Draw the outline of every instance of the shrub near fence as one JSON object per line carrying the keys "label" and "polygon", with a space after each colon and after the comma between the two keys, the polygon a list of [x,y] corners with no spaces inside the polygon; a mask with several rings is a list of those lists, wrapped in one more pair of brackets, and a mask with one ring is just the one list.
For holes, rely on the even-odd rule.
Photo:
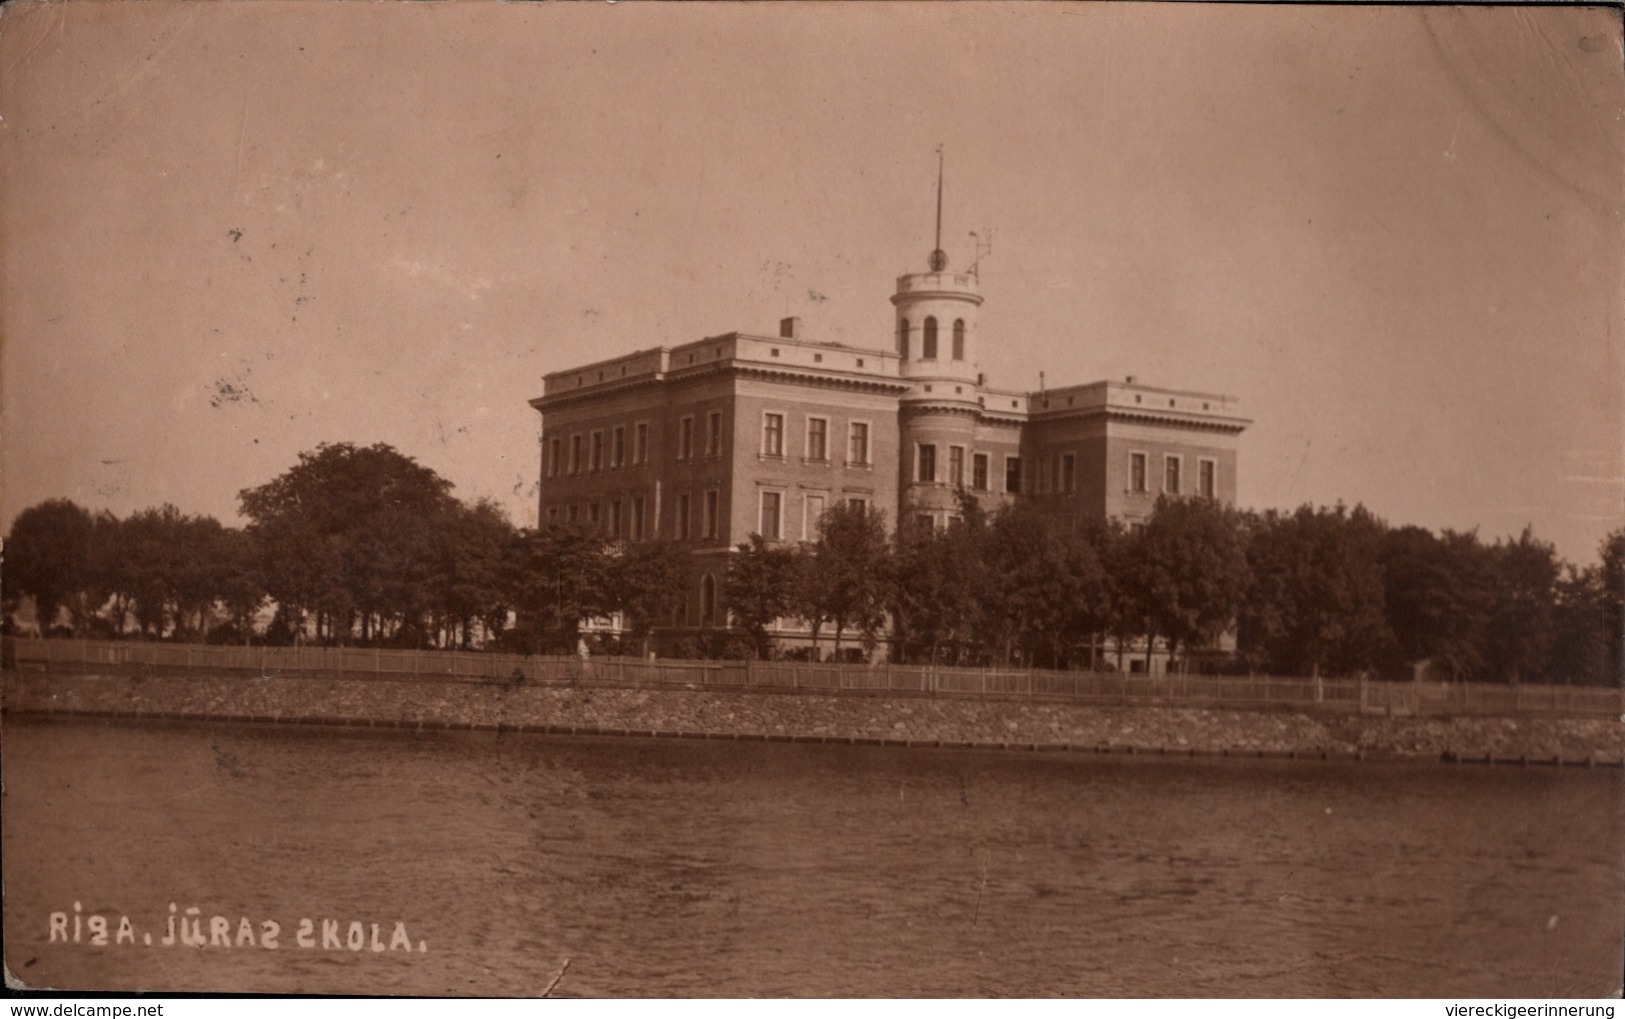
{"label": "shrub near fence", "polygon": [[1454,683],[1391,683],[1366,680],[1126,674],[984,668],[972,669],[912,665],[551,657],[456,651],[313,647],[241,647],[23,638],[5,638],[6,666],[70,670],[100,667],[252,672],[264,676],[298,672],[361,678],[370,675],[468,681],[602,682],[615,685],[732,687],[836,693],[846,692],[899,693],[1104,704],[1229,709],[1283,708],[1332,712],[1408,715],[1488,715],[1568,717],[1625,717],[1625,691],[1615,688]]}

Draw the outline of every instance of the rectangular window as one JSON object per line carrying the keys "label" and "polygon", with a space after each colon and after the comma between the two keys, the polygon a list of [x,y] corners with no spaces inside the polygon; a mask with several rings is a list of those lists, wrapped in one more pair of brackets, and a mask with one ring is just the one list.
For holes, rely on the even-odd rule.
{"label": "rectangular window", "polygon": [[924,483],[936,482],[936,448],[934,444],[921,444],[918,447],[917,474],[916,481]]}
{"label": "rectangular window", "polygon": [[560,438],[555,437],[550,440],[549,447],[549,467],[548,472],[549,476],[557,476],[560,470],[562,454],[562,444]]}
{"label": "rectangular window", "polygon": [[676,532],[678,540],[686,540],[690,539],[691,527],[690,497],[687,493],[678,495],[675,503],[676,511]]}
{"label": "rectangular window", "polygon": [[784,454],[784,415],[777,413],[765,413],[763,420],[762,454],[781,458]]}
{"label": "rectangular window", "polygon": [[1076,492],[1076,461],[1075,454],[1069,453],[1061,456],[1061,474],[1060,485],[1062,492]]}
{"label": "rectangular window", "polygon": [[580,473],[584,467],[584,437],[579,434],[571,436],[570,474]]}
{"label": "rectangular window", "polygon": [[634,463],[646,463],[648,459],[648,422],[638,422],[634,428]]}
{"label": "rectangular window", "polygon": [[1006,474],[1004,491],[1008,493],[1019,494],[1021,490],[1021,462],[1019,456],[1006,456],[1005,460]]}
{"label": "rectangular window", "polygon": [[679,432],[678,459],[690,459],[693,455],[693,431],[694,421],[691,416],[686,416],[680,419]]}
{"label": "rectangular window", "polygon": [[950,485],[956,488],[964,486],[964,468],[965,450],[963,446],[950,446],[949,453],[949,472],[948,481]]}
{"label": "rectangular window", "polygon": [[828,419],[809,416],[807,423],[806,454],[809,460],[816,461],[828,461]]}
{"label": "rectangular window", "polygon": [[588,520],[589,524],[595,527],[599,525],[601,521],[601,505],[595,502],[589,505],[589,511]]}
{"label": "rectangular window", "polygon": [[1181,476],[1181,458],[1173,455],[1165,456],[1165,479],[1164,490],[1167,494],[1174,495],[1180,494]]}
{"label": "rectangular window", "polygon": [[870,464],[869,455],[869,425],[865,422],[851,422],[849,426],[849,448],[848,463],[854,465],[866,465]]}
{"label": "rectangular window", "polygon": [[923,531],[932,531],[935,527],[935,522],[932,514],[917,514],[915,518],[917,526]]}
{"label": "rectangular window", "polygon": [[1140,452],[1130,453],[1129,476],[1129,491],[1136,493],[1145,493],[1147,489],[1147,454]]}
{"label": "rectangular window", "polygon": [[987,491],[989,482],[989,455],[984,453],[978,453],[973,456],[972,488],[977,491]]}
{"label": "rectangular window", "polygon": [[852,507],[862,512],[867,512],[868,500],[862,497],[849,497],[846,501],[848,506]]}
{"label": "rectangular window", "polygon": [[803,540],[815,540],[818,535],[818,522],[825,510],[826,498],[824,494],[808,494],[805,499],[805,507],[803,533]]}
{"label": "rectangular window", "polygon": [[704,537],[713,539],[719,536],[719,492],[714,490],[705,493],[704,516]]}
{"label": "rectangular window", "polygon": [[598,471],[603,468],[604,458],[604,435],[602,431],[594,431],[591,435],[591,470]]}
{"label": "rectangular window", "polygon": [[720,411],[713,411],[708,414],[707,421],[707,438],[706,449],[707,455],[714,456],[720,455],[722,451],[722,415]]}
{"label": "rectangular window", "polygon": [[762,491],[761,496],[760,526],[759,531],[763,538],[770,540],[779,540],[782,536],[781,518],[782,504],[782,493],[774,491]]}
{"label": "rectangular window", "polygon": [[633,541],[642,541],[645,536],[645,496],[633,496],[631,508],[631,519],[630,534]]}
{"label": "rectangular window", "polygon": [[611,537],[617,539],[621,538],[622,502],[618,499],[611,502],[611,513],[609,523],[609,530]]}
{"label": "rectangular window", "polygon": [[559,518],[559,511],[558,507],[550,507],[547,512],[547,518],[550,523],[556,523]]}
{"label": "rectangular window", "polygon": [[617,426],[613,429],[612,448],[611,454],[613,467],[623,467],[626,462],[626,435],[624,426]]}
{"label": "rectangular window", "polygon": [[1202,497],[1211,499],[1216,497],[1216,476],[1217,466],[1216,461],[1209,459],[1200,459],[1199,464],[1199,493]]}

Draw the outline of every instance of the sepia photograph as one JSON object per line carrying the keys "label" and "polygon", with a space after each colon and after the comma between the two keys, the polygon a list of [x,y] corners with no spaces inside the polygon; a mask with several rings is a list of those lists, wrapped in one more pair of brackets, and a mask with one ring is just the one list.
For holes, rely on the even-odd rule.
{"label": "sepia photograph", "polygon": [[0,10],[0,757],[4,967],[11,993],[513,998],[1540,999],[1565,1016],[1610,1016],[1625,984],[1625,44],[1619,7],[1053,2],[446,2],[15,0]]}

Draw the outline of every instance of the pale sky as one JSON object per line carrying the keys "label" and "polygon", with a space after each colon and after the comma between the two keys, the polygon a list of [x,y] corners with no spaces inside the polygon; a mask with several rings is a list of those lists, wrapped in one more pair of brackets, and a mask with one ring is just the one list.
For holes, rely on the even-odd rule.
{"label": "pale sky", "polygon": [[588,360],[734,330],[772,333],[792,313],[811,337],[888,348],[894,277],[923,268],[932,240],[937,144],[947,151],[944,244],[955,267],[969,264],[971,229],[994,237],[982,270],[982,367],[999,387],[1056,386],[1134,374],[1147,384],[1232,393],[1256,421],[1240,441],[1240,502],[1258,508],[1361,501],[1389,521],[1512,535],[1528,523],[1570,560],[1592,562],[1601,535],[1625,521],[1621,212],[1625,158],[1620,20],[1606,9],[1001,4],[609,4],[236,2],[13,2],[0,17],[0,139],[4,272],[0,282],[0,522],[53,495],[123,514],[167,501],[235,524],[238,490],[268,481],[321,441],[388,442],[453,481],[460,496],[496,498],[517,524],[534,524],[538,418],[528,405],[546,373]]}

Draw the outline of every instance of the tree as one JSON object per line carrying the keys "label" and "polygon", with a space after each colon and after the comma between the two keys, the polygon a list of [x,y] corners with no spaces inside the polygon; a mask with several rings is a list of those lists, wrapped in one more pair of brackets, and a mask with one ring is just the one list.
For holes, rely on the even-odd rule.
{"label": "tree", "polygon": [[513,548],[516,559],[516,584],[512,598],[522,617],[529,620],[532,650],[573,653],[579,644],[582,620],[607,615],[613,608],[610,593],[610,557],[606,541],[597,530],[566,524],[551,524],[542,529],[522,531]]}
{"label": "tree", "polygon": [[630,638],[640,643],[641,654],[648,655],[650,634],[658,620],[669,619],[681,604],[693,559],[685,547],[675,542],[658,540],[631,544],[613,561],[610,572],[611,605],[622,613]]}
{"label": "tree", "polygon": [[793,548],[769,544],[760,534],[752,534],[749,541],[740,544],[735,554],[729,558],[723,589],[723,597],[736,622],[750,637],[757,657],[767,657],[771,647],[768,629],[776,620],[789,614],[793,609],[792,588],[800,571],[797,552]]}
{"label": "tree", "polygon": [[1488,628],[1485,637],[1486,677],[1513,683],[1542,681],[1551,656],[1551,646],[1555,635],[1556,589],[1562,572],[1553,546],[1536,540],[1527,526],[1516,541],[1499,541],[1486,551],[1491,575]]}
{"label": "tree", "polygon": [[455,503],[447,508],[431,539],[435,564],[428,582],[438,644],[454,643],[465,649],[473,646],[472,629],[478,622],[489,636],[498,635],[506,625],[512,588],[507,551],[517,534],[500,507],[486,499],[471,505]]}
{"label": "tree", "polygon": [[1456,679],[1474,679],[1484,675],[1486,660],[1486,631],[1491,619],[1494,571],[1475,534],[1446,531],[1438,538],[1423,528],[1408,526],[1387,532],[1382,551],[1387,619],[1396,641],[1387,668],[1397,673],[1423,660],[1432,660]]}
{"label": "tree", "polygon": [[1625,682],[1625,527],[1606,535],[1600,549],[1601,567],[1601,602],[1603,631],[1612,683]]}
{"label": "tree", "polygon": [[60,609],[66,606],[85,589],[91,546],[93,525],[90,513],[67,499],[52,499],[23,510],[15,520],[5,543],[5,581],[8,591],[33,597],[41,633],[49,632]]}
{"label": "tree", "polygon": [[813,625],[814,648],[821,623],[827,620],[835,626],[835,653],[839,657],[842,634],[848,629],[857,629],[867,649],[872,649],[885,620],[888,543],[883,512],[860,505],[840,503],[825,511],[817,523],[817,542],[803,550],[795,609]]}
{"label": "tree", "polygon": [[895,535],[891,557],[890,595],[894,654],[899,660],[968,664],[986,662],[993,636],[985,622],[991,586],[999,580],[991,575],[987,562],[987,518],[971,497],[964,496],[957,517],[942,531],[910,521],[901,522]]}
{"label": "tree", "polygon": [[1077,531],[1030,504],[1020,503],[1002,509],[993,519],[988,530],[985,562],[986,598],[993,627],[1001,636],[1001,661],[1063,667],[1082,638],[1093,633],[1104,619],[1106,599],[1104,571],[1095,547]]}
{"label": "tree", "polygon": [[1546,674],[1556,683],[1609,685],[1620,682],[1617,660],[1611,658],[1605,618],[1605,588],[1602,568],[1596,565],[1581,570],[1565,563],[1564,572],[1555,585],[1555,601],[1552,617],[1552,636]]}
{"label": "tree", "polygon": [[1271,511],[1250,521],[1247,544],[1249,579],[1238,621],[1238,650],[1251,661],[1265,663],[1275,673],[1319,675],[1325,672],[1347,673],[1371,666],[1390,638],[1384,613],[1383,576],[1379,558],[1385,526],[1362,507],[1315,508],[1306,505],[1288,516]]}
{"label": "tree", "polygon": [[1213,643],[1234,621],[1247,577],[1247,563],[1237,513],[1212,500],[1160,498],[1134,546],[1136,596],[1146,615],[1148,645],[1159,635],[1167,640],[1171,659],[1182,649]]}
{"label": "tree", "polygon": [[359,617],[361,640],[370,641],[394,625],[416,632],[431,600],[426,581],[434,572],[435,531],[454,513],[449,482],[385,444],[362,447],[342,443],[319,445],[315,451],[301,453],[297,464],[269,483],[240,493],[240,502],[267,558],[266,571],[272,595],[292,608],[296,619],[312,608],[318,613],[318,628],[345,640]]}

